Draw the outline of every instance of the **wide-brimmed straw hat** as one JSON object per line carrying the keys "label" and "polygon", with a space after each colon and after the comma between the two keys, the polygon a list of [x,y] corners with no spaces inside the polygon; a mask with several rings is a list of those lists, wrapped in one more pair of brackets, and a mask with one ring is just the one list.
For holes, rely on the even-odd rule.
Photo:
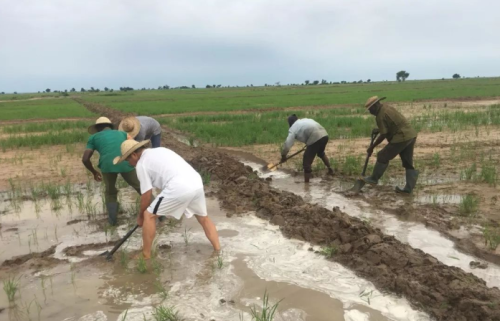
{"label": "wide-brimmed straw hat", "polygon": [[368,109],[370,108],[377,103],[382,100],[386,99],[386,97],[382,97],[380,98],[377,96],[373,96],[368,99],[365,105],[366,109]]}
{"label": "wide-brimmed straw hat", "polygon": [[132,116],[133,117],[127,117],[122,120],[119,125],[118,130],[127,132],[132,138],[135,138],[139,132],[141,127],[141,125],[138,119],[137,118]]}
{"label": "wide-brimmed straw hat", "polygon": [[97,133],[96,125],[103,124],[110,124],[113,129],[114,127],[112,123],[109,118],[105,117],[101,117],[96,120],[95,124],[88,127],[88,131],[90,134],[94,134]]}
{"label": "wide-brimmed straw hat", "polygon": [[113,164],[117,164],[124,161],[127,158],[135,151],[141,147],[144,146],[150,142],[149,140],[145,140],[141,142],[137,142],[134,140],[125,140],[121,145],[121,153],[122,157],[118,156],[113,159]]}

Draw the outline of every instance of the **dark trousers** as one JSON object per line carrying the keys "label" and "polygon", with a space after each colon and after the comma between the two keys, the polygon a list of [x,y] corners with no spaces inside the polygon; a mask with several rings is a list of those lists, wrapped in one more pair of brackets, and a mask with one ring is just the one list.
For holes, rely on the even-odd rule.
{"label": "dark trousers", "polygon": [[161,132],[160,134],[152,136],[150,140],[151,142],[152,148],[155,148],[160,147],[161,141]]}
{"label": "dark trousers", "polygon": [[[117,202],[118,191],[116,187],[116,181],[119,173],[102,173],[103,181],[105,185],[105,203],[113,203]],[[141,195],[140,187],[140,183],[137,177],[135,168],[134,170],[126,173],[120,173],[120,174],[128,184],[136,190]]]}
{"label": "dark trousers", "polygon": [[377,162],[384,164],[387,164],[398,155],[399,155],[402,161],[402,166],[406,169],[413,170],[413,157],[414,149],[416,138],[411,139],[411,140],[399,143],[391,143],[387,144],[384,148],[377,153]]}
{"label": "dark trousers", "polygon": [[307,147],[304,153],[303,158],[303,168],[305,173],[312,173],[312,164],[316,156],[323,158],[325,155],[325,149],[329,139],[327,135],[314,143],[308,146]]}

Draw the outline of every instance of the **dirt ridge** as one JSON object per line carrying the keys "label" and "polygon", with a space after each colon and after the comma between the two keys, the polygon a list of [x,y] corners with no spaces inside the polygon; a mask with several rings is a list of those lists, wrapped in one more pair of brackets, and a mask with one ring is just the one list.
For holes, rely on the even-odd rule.
{"label": "dirt ridge", "polygon": [[[372,282],[382,291],[389,291],[404,296],[416,307],[428,313],[437,320],[458,321],[500,321],[500,290],[496,288],[489,288],[483,280],[458,268],[445,265],[432,256],[399,241],[392,236],[387,235],[356,218],[350,217],[336,208],[329,210],[317,205],[308,204],[300,196],[271,188],[268,182],[259,178],[247,167],[221,151],[208,149],[203,147],[191,148],[179,142],[166,131],[162,136],[163,146],[173,149],[193,165],[196,169],[210,172],[219,186],[217,194],[222,206],[231,212],[238,213],[254,210],[258,216],[280,224],[282,231],[286,236],[324,246],[332,246],[338,251],[331,259],[336,261],[353,270],[360,276]],[[125,115],[110,108],[81,101],[85,107],[109,117],[115,122]]]}

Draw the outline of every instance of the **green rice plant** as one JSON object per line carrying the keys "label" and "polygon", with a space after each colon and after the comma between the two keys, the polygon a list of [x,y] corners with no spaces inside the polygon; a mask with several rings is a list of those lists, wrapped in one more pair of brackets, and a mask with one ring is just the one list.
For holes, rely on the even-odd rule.
{"label": "green rice plant", "polygon": [[84,197],[83,193],[79,192],[75,195],[77,196],[78,208],[79,211],[82,212],[84,211],[85,204],[84,201]]}
{"label": "green rice plant", "polygon": [[42,320],[41,319],[41,315],[42,307],[39,303],[36,297],[36,294],[34,297],[35,306],[37,310],[37,317],[38,321]]}
{"label": "green rice plant", "polygon": [[125,312],[125,313],[122,317],[120,321],[126,321],[126,319],[128,312],[128,308]]}
{"label": "green rice plant", "polygon": [[127,253],[125,249],[121,249],[123,250],[120,250],[120,264],[124,269],[128,269],[129,259],[128,253]]}
{"label": "green rice plant", "polygon": [[373,290],[368,291],[364,290],[359,294],[359,295],[361,299],[368,303],[370,306],[370,299],[372,298],[373,294]]}
{"label": "green rice plant", "polygon": [[166,300],[168,297],[168,292],[163,284],[160,280],[156,280],[154,284],[159,294],[162,299],[162,301]]}
{"label": "green rice plant", "polygon": [[221,254],[220,252],[218,256],[217,255],[217,260],[216,265],[218,269],[222,269],[225,265],[224,259],[222,255]]}
{"label": "green rice plant", "polygon": [[32,149],[36,149],[48,145],[57,145],[75,143],[81,143],[85,142],[88,138],[88,133],[83,130],[71,130],[73,131],[57,132],[48,132],[41,135],[12,135],[8,138],[4,139],[0,139],[0,147],[3,149],[10,149],[15,148],[28,147]]}
{"label": "green rice plant", "polygon": [[7,278],[7,279],[3,281],[3,288],[7,296],[9,302],[13,302],[15,300],[15,296],[19,289],[19,280],[14,277],[10,278]]}
{"label": "green rice plant", "polygon": [[320,252],[323,255],[328,258],[330,258],[334,256],[337,252],[338,250],[336,246],[332,244],[332,245],[325,247],[322,248]]}
{"label": "green rice plant", "polygon": [[162,305],[155,308],[152,315],[155,321],[181,321],[185,320],[178,314],[180,313],[173,308],[175,307],[166,307]]}
{"label": "green rice plant", "polygon": [[258,321],[273,321],[278,307],[280,303],[282,300],[279,301],[273,305],[270,305],[269,300],[269,296],[266,289],[264,293],[261,310],[259,312],[255,305],[251,307],[250,312],[251,310],[252,319]]}
{"label": "green rice plant", "polygon": [[497,179],[497,175],[496,166],[490,162],[483,162],[481,166],[481,171],[479,177],[480,175],[481,180],[487,183],[491,186],[496,186]]}
{"label": "green rice plant", "polygon": [[469,167],[467,168],[462,171],[460,176],[461,180],[464,180],[469,181],[474,180],[477,174],[477,167],[476,163],[474,163]]}
{"label": "green rice plant", "polygon": [[54,230],[54,236],[56,240],[57,243],[58,241],[58,236],[57,229],[57,225],[55,225]]}
{"label": "green rice plant", "polygon": [[434,153],[433,155],[432,164],[434,167],[439,168],[440,164],[440,157],[439,153]]}
{"label": "green rice plant", "polygon": [[137,260],[137,263],[136,268],[139,273],[143,274],[147,272],[147,266],[146,261],[142,255],[141,254]]}
{"label": "green rice plant", "polygon": [[189,232],[191,229],[188,230],[186,226],[183,234],[184,241],[186,246],[190,245],[189,244],[189,240],[190,236]]}
{"label": "green rice plant", "polygon": [[44,297],[44,302],[46,302],[46,290],[45,281],[45,277],[42,273],[41,277],[40,282],[41,280],[41,286]]}
{"label": "green rice plant", "polygon": [[477,213],[479,206],[479,198],[471,194],[466,194],[468,195],[463,196],[460,202],[459,207],[459,214],[462,216],[473,217]]}
{"label": "green rice plant", "polygon": [[490,250],[495,251],[500,244],[500,228],[496,228],[488,226],[484,228],[483,232],[483,236],[485,240],[485,244]]}
{"label": "green rice plant", "polygon": [[362,160],[360,156],[357,157],[349,155],[345,157],[342,167],[342,172],[347,175],[355,175],[361,173],[362,164]]}

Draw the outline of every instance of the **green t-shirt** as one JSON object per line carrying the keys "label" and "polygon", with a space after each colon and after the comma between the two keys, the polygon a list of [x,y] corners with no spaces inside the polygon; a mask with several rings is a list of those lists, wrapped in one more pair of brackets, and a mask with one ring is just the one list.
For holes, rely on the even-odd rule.
{"label": "green t-shirt", "polygon": [[391,143],[398,143],[407,141],[417,137],[417,133],[411,126],[405,117],[399,112],[394,108],[390,106],[382,105],[376,117],[376,122],[381,134],[387,134],[387,140]]}
{"label": "green t-shirt", "polygon": [[127,138],[127,134],[122,131],[107,129],[102,131],[92,135],[87,142],[87,149],[95,150],[100,154],[98,167],[99,167],[102,173],[124,173],[132,171],[134,168],[126,161],[123,162],[116,165],[113,164],[113,159],[118,156],[121,156],[121,145]]}

